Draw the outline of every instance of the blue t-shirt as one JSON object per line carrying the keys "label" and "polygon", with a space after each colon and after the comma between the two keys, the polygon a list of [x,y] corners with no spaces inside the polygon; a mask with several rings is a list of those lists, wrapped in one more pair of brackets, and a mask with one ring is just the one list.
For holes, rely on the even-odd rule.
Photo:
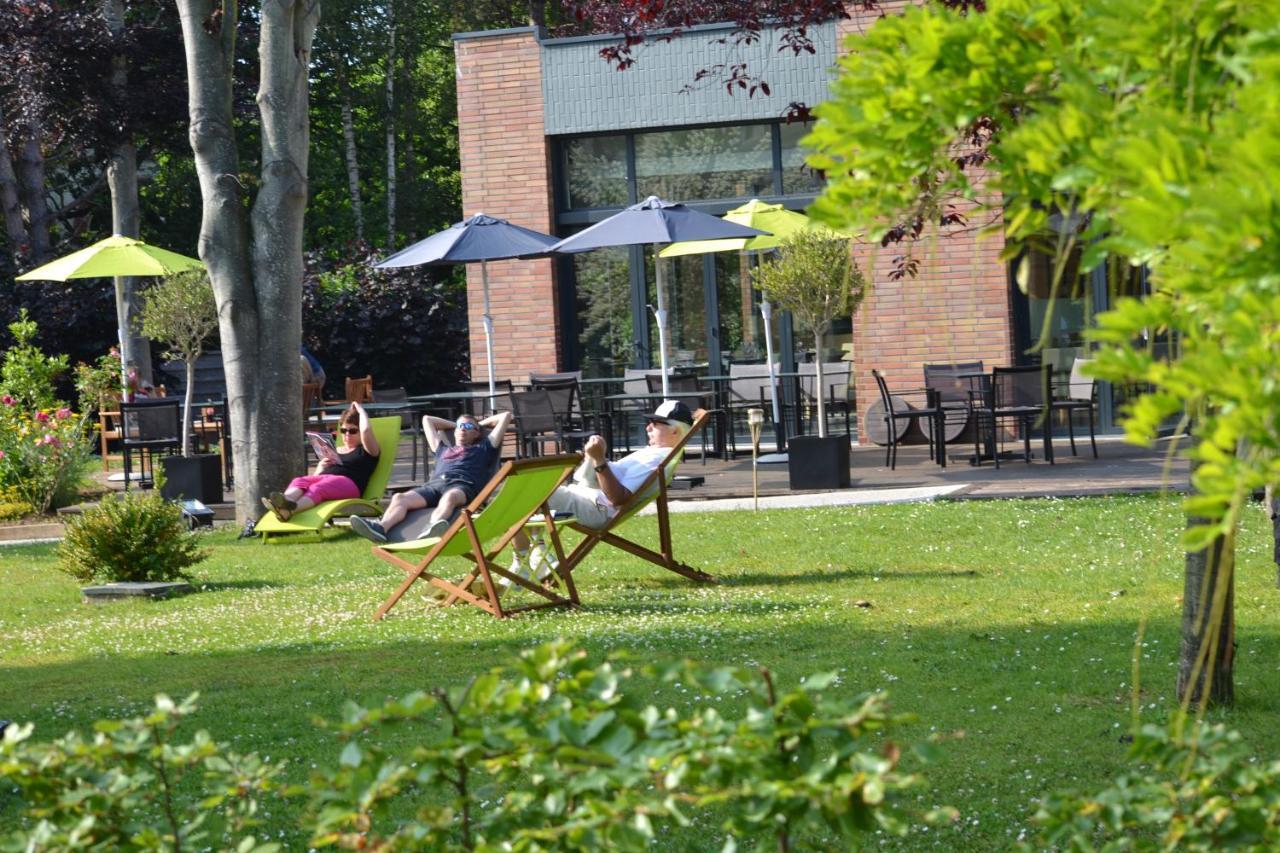
{"label": "blue t-shirt", "polygon": [[486,437],[476,443],[465,446],[448,446],[440,451],[432,479],[441,479],[451,482],[463,482],[477,488],[487,482],[491,476],[500,451]]}

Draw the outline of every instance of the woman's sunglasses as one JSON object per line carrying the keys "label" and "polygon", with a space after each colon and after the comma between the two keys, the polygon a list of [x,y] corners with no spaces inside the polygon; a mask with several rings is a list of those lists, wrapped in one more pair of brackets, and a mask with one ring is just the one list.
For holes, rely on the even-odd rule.
{"label": "woman's sunglasses", "polygon": [[360,429],[356,428],[340,428],[339,432],[343,434],[358,434]]}

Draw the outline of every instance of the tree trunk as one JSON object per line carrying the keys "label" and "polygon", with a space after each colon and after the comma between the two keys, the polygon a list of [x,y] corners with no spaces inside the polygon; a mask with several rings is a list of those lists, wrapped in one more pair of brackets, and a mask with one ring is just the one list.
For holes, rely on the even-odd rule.
{"label": "tree trunk", "polygon": [[13,253],[17,254],[23,245],[27,243],[27,234],[22,215],[22,209],[19,197],[18,180],[11,155],[6,141],[8,137],[2,109],[0,109],[0,212],[2,212],[6,236]]}
{"label": "tree trunk", "polygon": [[1265,502],[1272,524],[1273,546],[1273,560],[1277,567],[1277,586],[1280,587],[1280,494],[1274,486],[1268,486],[1265,495]]}
{"label": "tree trunk", "polygon": [[822,330],[815,330],[815,395],[817,399],[817,411],[818,433],[819,437],[825,438],[827,434],[825,415],[825,392],[822,356],[823,356],[822,345],[823,334]]}
{"label": "tree trunk", "polygon": [[208,269],[218,303],[220,334],[228,388],[238,521],[257,517],[259,498],[284,484],[297,470],[302,429],[300,364],[302,243],[309,138],[307,68],[319,7],[318,0],[278,0],[262,7],[260,42],[261,82],[258,97],[261,119],[262,163],[261,187],[250,217],[246,213],[232,122],[232,77],[237,10],[234,0],[178,0],[188,66],[190,134],[204,204],[199,252]]}
{"label": "tree trunk", "polygon": [[[1216,539],[1208,549],[1186,553],[1180,655],[1177,688],[1179,700],[1189,705],[1231,706],[1234,702],[1233,670],[1234,644],[1234,535]],[[1205,523],[1202,518],[1188,518],[1188,528]]]}
{"label": "tree trunk", "polygon": [[396,245],[396,151],[395,106],[396,28],[394,4],[393,0],[387,4],[388,31],[388,54],[386,70],[386,182],[387,248],[394,249]]}
{"label": "tree trunk", "polygon": [[49,231],[50,218],[45,195],[46,189],[44,158],[41,149],[41,128],[36,124],[29,124],[19,130],[22,140],[18,163],[19,191],[22,206],[27,210],[27,227],[29,259],[34,264],[39,264],[51,259],[51,243]]}
{"label": "tree trunk", "polygon": [[192,456],[191,443],[194,417],[192,407],[194,395],[194,387],[196,367],[196,359],[186,361],[185,367],[186,375],[186,385],[184,391],[184,403],[182,425],[182,454],[183,458]]}
{"label": "tree trunk", "polygon": [[360,241],[364,241],[364,220],[353,113],[352,96],[345,58],[340,56],[337,60],[337,79],[339,91],[349,193],[356,239]]}
{"label": "tree trunk", "polygon": [[[107,169],[107,179],[111,197],[113,231],[115,235],[140,238],[140,219],[138,193],[136,148],[131,140],[126,140],[113,151]],[[117,321],[121,337],[121,356],[126,369],[134,368],[139,378],[147,383],[153,382],[149,341],[137,331],[140,320],[141,299],[137,291],[138,279],[132,276],[114,278],[117,297]],[[116,39],[123,33],[125,12],[123,0],[103,0],[103,15],[109,30]],[[122,103],[128,96],[128,63],[126,57],[118,54],[112,58],[112,87],[119,93]]]}

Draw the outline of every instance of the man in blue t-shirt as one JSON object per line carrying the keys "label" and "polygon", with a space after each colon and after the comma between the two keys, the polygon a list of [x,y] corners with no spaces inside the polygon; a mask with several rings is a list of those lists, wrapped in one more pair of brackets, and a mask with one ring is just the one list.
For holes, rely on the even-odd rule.
{"label": "man in blue t-shirt", "polygon": [[387,509],[377,521],[369,521],[358,516],[350,517],[351,528],[360,535],[377,543],[388,542],[387,532],[404,520],[412,510],[435,507],[422,538],[438,536],[443,533],[453,512],[471,501],[492,476],[499,460],[503,439],[512,419],[511,412],[502,412],[478,421],[471,415],[461,415],[456,422],[428,415],[423,417],[423,427],[429,447],[436,453],[436,463],[432,478],[418,488],[394,495]]}

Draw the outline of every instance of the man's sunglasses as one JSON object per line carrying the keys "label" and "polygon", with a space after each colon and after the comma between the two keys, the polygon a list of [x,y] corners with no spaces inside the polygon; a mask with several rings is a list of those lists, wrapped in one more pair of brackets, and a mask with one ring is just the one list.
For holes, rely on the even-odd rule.
{"label": "man's sunglasses", "polygon": [[343,434],[358,434],[360,430],[357,428],[342,428],[338,431]]}
{"label": "man's sunglasses", "polygon": [[474,430],[478,429],[478,425],[474,423],[469,421],[467,422],[461,422],[457,424],[457,428],[465,431]]}

